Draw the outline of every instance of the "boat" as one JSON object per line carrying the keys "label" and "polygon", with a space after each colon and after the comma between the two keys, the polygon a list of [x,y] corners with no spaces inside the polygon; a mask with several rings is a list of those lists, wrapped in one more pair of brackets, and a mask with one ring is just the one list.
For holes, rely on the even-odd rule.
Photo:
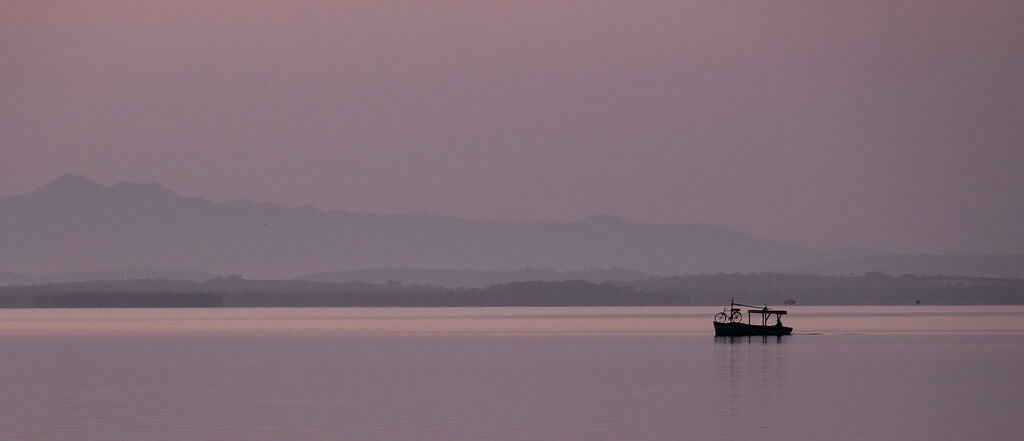
{"label": "boat", "polygon": [[[722,311],[716,314],[713,322],[716,336],[721,336],[784,335],[790,335],[793,329],[782,324],[781,317],[788,312],[784,310],[772,309],[766,306],[756,306],[737,303],[732,298],[730,306]],[[740,307],[748,307],[746,323],[743,320],[743,315]],[[755,324],[752,318],[755,314],[760,316],[760,324]],[[775,324],[769,324],[771,316],[775,316]]]}

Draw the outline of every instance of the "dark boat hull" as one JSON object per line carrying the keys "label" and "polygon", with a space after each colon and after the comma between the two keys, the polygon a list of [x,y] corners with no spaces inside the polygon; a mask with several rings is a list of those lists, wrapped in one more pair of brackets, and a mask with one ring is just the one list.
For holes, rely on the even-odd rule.
{"label": "dark boat hull", "polygon": [[740,336],[763,335],[771,335],[775,336],[786,335],[790,335],[792,331],[792,327],[780,326],[768,326],[754,325],[743,323],[726,323],[714,322],[715,336]]}

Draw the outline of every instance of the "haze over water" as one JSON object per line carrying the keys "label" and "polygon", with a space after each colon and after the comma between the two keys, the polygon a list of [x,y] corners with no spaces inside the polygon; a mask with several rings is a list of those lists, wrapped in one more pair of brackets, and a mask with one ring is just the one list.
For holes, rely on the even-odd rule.
{"label": "haze over water", "polygon": [[493,308],[416,309],[356,308],[169,310],[120,309],[0,311],[0,396],[17,398],[0,401],[0,437],[7,439],[159,439],[163,440],[392,439],[468,440],[485,439],[577,439],[581,440],[664,439],[893,439],[916,440],[1015,439],[1021,432],[1016,422],[1024,390],[1017,376],[1024,364],[1024,307],[791,307],[788,323],[797,329],[790,337],[715,339],[709,327],[714,308]]}
{"label": "haze over water", "polygon": [[[294,294],[310,300],[334,287],[282,277],[337,277],[347,271],[629,270],[657,276],[698,275],[677,285],[653,279],[646,286],[682,296],[774,295],[811,302],[1019,303],[1024,265],[1024,86],[1024,1],[929,1],[440,1],[120,0],[60,2],[1,0],[0,9],[0,285],[11,310],[0,309],[0,441],[11,440],[738,440],[1023,440],[1024,307],[791,307],[787,321],[796,334],[780,338],[715,339],[710,324],[717,307],[567,308],[27,309],[37,307],[239,301],[245,292],[270,304]],[[596,284],[568,283],[503,292],[500,296],[617,298]],[[420,295],[405,278],[386,276],[385,301]],[[851,274],[831,281],[744,272]],[[462,284],[439,283],[438,298]],[[91,284],[83,279],[149,279]],[[158,279],[186,275],[194,284]]]}

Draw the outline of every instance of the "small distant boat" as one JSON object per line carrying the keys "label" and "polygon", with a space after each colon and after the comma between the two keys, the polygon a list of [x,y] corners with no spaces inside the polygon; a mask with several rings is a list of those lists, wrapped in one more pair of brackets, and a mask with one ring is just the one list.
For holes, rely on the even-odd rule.
{"label": "small distant boat", "polygon": [[[768,308],[767,306],[756,306],[737,303],[732,299],[729,307],[716,314],[713,322],[716,336],[740,336],[763,335],[790,335],[793,328],[784,326],[781,322],[781,316],[787,314],[787,311]],[[747,322],[743,323],[743,315],[739,306],[751,308],[747,310]],[[760,315],[761,324],[755,324],[751,318],[755,315]],[[769,325],[770,318],[775,315],[775,324]]]}

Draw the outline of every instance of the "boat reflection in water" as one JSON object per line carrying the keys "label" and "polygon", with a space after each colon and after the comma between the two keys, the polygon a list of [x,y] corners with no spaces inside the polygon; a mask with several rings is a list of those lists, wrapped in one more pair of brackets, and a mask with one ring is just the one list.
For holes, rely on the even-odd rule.
{"label": "boat reflection in water", "polygon": [[788,341],[781,335],[757,335],[735,336],[722,336],[716,335],[714,338],[714,343],[731,345],[736,344],[755,344],[759,343],[764,344],[780,344]]}
{"label": "boat reflection in water", "polygon": [[[766,306],[760,307],[738,303],[731,299],[730,307],[716,314],[714,320],[715,336],[752,336],[756,335],[771,336],[779,336],[791,334],[793,328],[784,326],[781,321],[781,315],[786,315],[787,311],[771,309]],[[739,306],[748,307],[746,324],[743,320],[743,315]],[[755,315],[760,315],[760,324],[755,324],[751,318]],[[775,324],[769,324],[773,315],[775,319]]]}

